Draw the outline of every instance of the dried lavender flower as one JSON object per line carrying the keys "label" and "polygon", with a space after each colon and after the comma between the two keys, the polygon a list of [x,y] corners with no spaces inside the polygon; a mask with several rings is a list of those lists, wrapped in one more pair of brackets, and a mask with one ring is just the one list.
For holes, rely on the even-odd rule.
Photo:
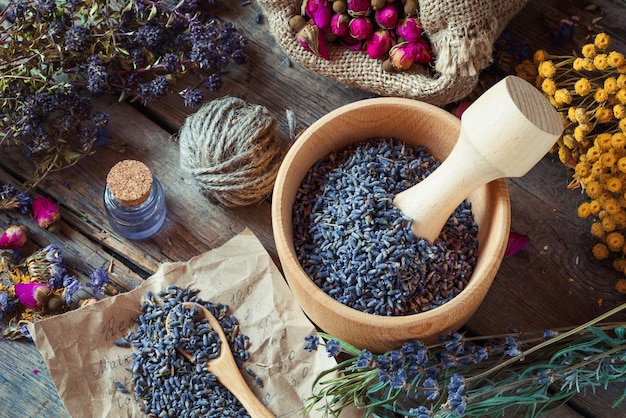
{"label": "dried lavender flower", "polygon": [[[36,169],[27,185],[32,188],[49,173],[73,165],[82,158],[92,153],[96,147],[105,145],[108,138],[108,118],[92,114],[92,96],[111,94],[136,99],[147,105],[173,91],[176,79],[191,72],[199,76],[206,88],[212,91],[218,90],[222,83],[212,76],[223,71],[231,62],[240,65],[248,61],[244,50],[247,40],[231,23],[220,20],[215,14],[215,1],[154,2],[149,0],[79,1],[40,0],[36,1],[10,0],[0,14],[0,21],[3,25],[0,41],[5,47],[0,50],[0,147],[22,148],[35,163]],[[195,92],[184,100],[187,105],[197,106],[202,98]],[[32,60],[33,53],[42,59]]]}

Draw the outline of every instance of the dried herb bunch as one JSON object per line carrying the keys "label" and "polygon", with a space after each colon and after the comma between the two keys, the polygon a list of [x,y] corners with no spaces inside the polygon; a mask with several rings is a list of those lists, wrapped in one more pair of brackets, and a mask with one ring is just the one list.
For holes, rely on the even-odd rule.
{"label": "dried herb bunch", "polygon": [[[500,416],[511,416],[517,413],[521,416],[534,417],[559,406],[577,393],[584,393],[619,382],[626,382],[626,323],[603,323],[607,318],[626,309],[624,304],[576,328],[523,333],[513,332],[502,335],[470,338],[453,331],[437,345],[427,346],[416,340],[405,343],[401,348],[377,355],[322,334],[329,357],[346,352],[350,357],[318,375],[306,405],[308,411],[318,408],[330,416],[338,416],[342,410],[353,405],[373,417],[402,416],[424,418]],[[306,348],[310,350],[317,349],[320,342],[317,336],[308,336]],[[612,405],[620,405],[626,393]]]}
{"label": "dried herb bunch", "polygon": [[626,274],[626,93],[626,60],[621,52],[610,50],[611,39],[606,33],[600,33],[589,43],[582,46],[579,56],[553,56],[542,50],[536,52],[534,59],[537,70],[537,85],[560,113],[564,124],[564,133],[553,149],[563,164],[574,169],[573,179],[569,188],[582,188],[588,198],[577,208],[578,217],[591,220],[591,234],[600,241],[591,250],[597,259],[612,259],[614,269]]}
{"label": "dried herb bunch", "polygon": [[36,164],[36,171],[30,182],[31,187],[39,182],[46,174],[72,165],[108,141],[108,115],[93,111],[92,97],[105,94],[116,94],[122,100],[128,97],[148,104],[173,91],[176,79],[190,72],[196,73],[201,81],[197,87],[180,91],[187,106],[197,106],[203,101],[203,89],[216,92],[221,86],[220,75],[230,63],[243,64],[248,60],[243,49],[248,40],[231,24],[218,19],[213,12],[214,0],[151,1],[147,0],[12,0],[0,13],[0,92],[0,147],[23,147]]}

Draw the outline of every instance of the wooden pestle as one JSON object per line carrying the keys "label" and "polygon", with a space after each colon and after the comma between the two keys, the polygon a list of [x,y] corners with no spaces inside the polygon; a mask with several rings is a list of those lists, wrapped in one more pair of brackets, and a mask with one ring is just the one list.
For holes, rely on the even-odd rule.
{"label": "wooden pestle", "polygon": [[506,177],[520,177],[527,173],[549,150],[563,131],[563,124],[556,110],[537,88],[517,76],[509,76],[497,83],[483,94],[463,113],[458,141],[450,154],[435,171],[418,184],[396,195],[393,202],[405,214],[413,219],[412,230],[417,236],[433,241],[437,238],[446,222],[458,205],[479,187],[495,179]]}

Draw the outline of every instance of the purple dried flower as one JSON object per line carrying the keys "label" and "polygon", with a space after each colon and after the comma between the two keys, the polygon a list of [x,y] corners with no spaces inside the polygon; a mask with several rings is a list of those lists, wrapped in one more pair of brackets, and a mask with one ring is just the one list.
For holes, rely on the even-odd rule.
{"label": "purple dried flower", "polygon": [[375,21],[381,28],[388,29],[393,29],[398,22],[399,16],[398,10],[394,4],[390,3],[391,4],[386,4],[383,8],[379,9],[374,12],[374,17]]}
{"label": "purple dried flower", "polygon": [[529,244],[530,240],[529,236],[524,234],[519,233],[514,231],[510,231],[508,240],[504,255],[506,257],[512,256],[524,248]]}
{"label": "purple dried flower", "polygon": [[351,36],[358,40],[364,40],[369,37],[373,30],[373,25],[368,17],[354,17],[349,24],[349,32]]}
{"label": "purple dried flower", "polygon": [[349,15],[354,17],[361,16],[366,16],[370,14],[372,9],[371,6],[371,0],[347,0],[346,7],[347,5],[347,11]]}
{"label": "purple dried flower", "polygon": [[144,47],[149,48],[153,48],[157,46],[161,43],[163,32],[163,28],[156,24],[150,24],[139,27],[135,33],[134,37],[134,41],[138,44]]}
{"label": "purple dried flower", "polygon": [[343,13],[344,14],[333,14],[330,25],[331,32],[337,36],[342,37],[348,34],[350,18],[347,14]]}
{"label": "purple dried flower", "polygon": [[415,42],[421,38],[422,33],[422,29],[421,22],[415,17],[410,16],[399,20],[396,26],[396,34],[403,39],[408,42]]}
{"label": "purple dried flower", "polygon": [[65,45],[67,49],[80,52],[84,50],[88,43],[89,32],[85,27],[76,25],[74,25],[66,31],[65,36]]}
{"label": "purple dried flower", "polygon": [[376,59],[380,59],[384,57],[389,51],[393,42],[391,34],[388,30],[384,29],[379,29],[373,33],[365,42],[365,48],[368,55],[372,58]]}
{"label": "purple dried flower", "polygon": [[83,288],[83,287],[79,280],[74,276],[66,275],[63,280],[63,287],[65,288],[63,293],[65,300],[66,304],[71,304],[72,295],[79,290]]}
{"label": "purple dried flower", "polygon": [[313,22],[309,21],[296,35],[299,43],[306,50],[322,58],[327,60],[330,58],[328,52],[324,35],[317,26]]}
{"label": "purple dried flower", "polygon": [[329,32],[330,28],[332,11],[332,7],[331,3],[327,0],[305,0],[304,5],[304,14],[311,18],[316,25],[324,32]]}
{"label": "purple dried flower", "polygon": [[319,344],[319,340],[318,336],[314,335],[308,335],[304,338],[306,342],[305,346],[304,344],[304,349],[310,352],[315,351],[316,351]]}
{"label": "purple dried flower", "polygon": [[328,354],[328,357],[334,357],[339,351],[341,347],[340,342],[337,340],[332,339],[327,341],[326,346],[326,350]]}
{"label": "purple dried flower", "polygon": [[217,74],[212,74],[203,81],[203,86],[209,90],[209,91],[214,92],[218,91],[221,87],[222,85],[222,81],[221,77]]}
{"label": "purple dried flower", "polygon": [[199,89],[185,89],[181,94],[184,100],[184,105],[188,107],[196,107],[201,104],[204,98],[203,92]]}

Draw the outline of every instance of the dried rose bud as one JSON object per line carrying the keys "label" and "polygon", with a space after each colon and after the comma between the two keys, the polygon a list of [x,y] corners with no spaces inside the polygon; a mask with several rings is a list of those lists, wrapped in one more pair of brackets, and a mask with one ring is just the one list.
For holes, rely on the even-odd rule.
{"label": "dried rose bud", "polygon": [[52,291],[48,284],[35,281],[28,283],[16,283],[14,287],[16,295],[22,305],[40,312],[45,311]]}
{"label": "dried rose bud", "polygon": [[416,48],[415,58],[415,62],[422,64],[426,64],[431,63],[433,58],[432,53],[428,44],[425,39],[419,39],[414,43]]}
{"label": "dried rose bud", "polygon": [[363,45],[363,41],[353,38],[349,33],[342,37],[339,37],[339,43],[345,48],[350,50],[357,51],[361,50]]}
{"label": "dried rose bud", "polygon": [[421,38],[422,33],[422,29],[421,22],[415,17],[406,17],[399,20],[396,26],[396,34],[401,37],[408,42],[415,42]]}
{"label": "dried rose bud", "polygon": [[32,205],[33,215],[36,223],[41,227],[49,230],[50,232],[55,233],[59,231],[61,218],[58,206],[50,199],[41,195],[33,200]]}
{"label": "dried rose bud", "polygon": [[373,10],[378,10],[385,6],[387,3],[387,1],[385,0],[371,0],[370,2]]}
{"label": "dried rose bud", "polygon": [[376,59],[380,59],[384,57],[388,52],[391,47],[393,40],[391,34],[388,30],[384,29],[379,29],[372,34],[365,42],[365,48],[368,55],[372,58]]}
{"label": "dried rose bud", "polygon": [[373,25],[368,17],[354,17],[349,24],[349,31],[350,35],[356,39],[360,40],[364,40],[369,37],[373,30]]}
{"label": "dried rose bud", "polygon": [[394,68],[398,70],[406,70],[410,68],[415,61],[416,56],[418,47],[414,44],[406,42],[402,42],[391,47],[389,53],[389,57]]}
{"label": "dried rose bud", "polygon": [[331,19],[331,32],[337,36],[342,37],[348,34],[349,30],[349,26],[350,18],[347,14],[334,14]]}
{"label": "dried rose bud", "polygon": [[371,0],[347,0],[347,10],[349,15],[354,17],[361,16],[368,16],[371,12]]}
{"label": "dried rose bud", "polygon": [[323,33],[313,22],[309,21],[297,34],[296,36],[301,46],[306,50],[322,58],[327,60],[330,58],[328,52],[325,38]]}
{"label": "dried rose bud", "polygon": [[13,225],[6,229],[4,233],[0,237],[0,249],[6,249],[15,250],[21,248],[26,243],[30,231],[26,226],[22,225],[17,226]]}
{"label": "dried rose bud", "polygon": [[305,14],[310,17],[313,21],[321,30],[325,32],[330,31],[330,27],[332,11],[332,7],[330,3],[326,0],[306,0],[305,3]]}
{"label": "dried rose bud", "polygon": [[380,9],[375,11],[374,16],[376,23],[382,28],[389,29],[393,29],[396,25],[398,23],[399,15],[398,11],[394,4],[388,4]]}

